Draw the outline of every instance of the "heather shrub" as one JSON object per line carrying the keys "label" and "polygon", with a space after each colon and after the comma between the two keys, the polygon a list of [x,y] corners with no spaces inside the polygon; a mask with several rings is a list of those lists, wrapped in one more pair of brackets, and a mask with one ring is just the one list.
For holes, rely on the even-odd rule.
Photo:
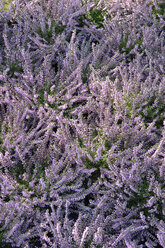
{"label": "heather shrub", "polygon": [[8,11],[4,10],[0,12],[0,155],[0,247],[9,247],[44,248],[48,247],[65,248],[106,248],[111,247],[140,248],[165,247],[164,234],[165,225],[164,214],[164,189],[165,120],[164,33],[164,12],[161,3],[149,1],[135,1],[130,4],[124,1],[120,3],[101,1],[60,1],[56,0],[28,1],[21,2],[17,0],[15,8]]}

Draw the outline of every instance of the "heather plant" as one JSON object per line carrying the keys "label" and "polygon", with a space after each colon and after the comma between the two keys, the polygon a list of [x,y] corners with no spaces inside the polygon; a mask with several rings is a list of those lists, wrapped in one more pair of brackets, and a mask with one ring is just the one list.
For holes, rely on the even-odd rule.
{"label": "heather plant", "polygon": [[135,1],[131,4],[110,2],[107,7],[106,1],[49,1],[24,1],[20,8],[16,3],[15,10],[0,11],[0,33],[2,37],[0,51],[0,214],[0,247],[25,247],[88,248],[129,247],[144,248],[165,246],[164,235],[165,224],[164,215],[165,188],[164,179],[165,132],[164,41],[164,13],[161,6],[153,1]]}

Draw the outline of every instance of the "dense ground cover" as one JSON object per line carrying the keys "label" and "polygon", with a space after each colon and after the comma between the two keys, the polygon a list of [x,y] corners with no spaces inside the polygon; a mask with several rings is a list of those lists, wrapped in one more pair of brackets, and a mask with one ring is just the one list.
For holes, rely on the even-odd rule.
{"label": "dense ground cover", "polygon": [[121,5],[115,1],[75,1],[41,0],[40,2],[26,1],[19,6],[19,0],[11,9],[3,2],[0,14],[0,247],[41,248],[49,247],[64,248],[152,248],[165,247],[165,104],[165,23],[163,2],[139,1],[120,1]]}

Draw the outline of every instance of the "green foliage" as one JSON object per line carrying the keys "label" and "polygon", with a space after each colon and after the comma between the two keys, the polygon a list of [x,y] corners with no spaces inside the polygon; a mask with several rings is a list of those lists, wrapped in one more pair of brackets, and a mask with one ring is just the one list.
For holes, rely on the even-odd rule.
{"label": "green foliage", "polygon": [[91,245],[92,241],[87,241],[86,243],[85,241],[84,248],[91,248]]}
{"label": "green foliage", "polygon": [[[37,99],[39,103],[40,104],[44,106],[45,104],[46,103],[47,103],[49,107],[54,108],[56,108],[57,109],[59,105],[61,105],[65,103],[65,101],[61,99],[60,98],[60,103],[57,104],[56,101],[56,96],[57,96],[59,91],[58,86],[57,84],[52,92],[50,89],[51,87],[49,82],[45,82],[43,86],[38,88],[37,95],[38,95]],[[55,99],[54,103],[50,103],[47,99],[44,99],[44,94],[45,92],[49,95],[53,97],[55,97]]]}
{"label": "green foliage", "polygon": [[[146,218],[152,215],[149,211],[149,210],[153,209],[153,205],[152,207],[144,207],[144,206],[148,201],[151,197],[152,196],[156,195],[155,194],[153,191],[149,192],[149,182],[146,177],[145,175],[143,178],[142,176],[142,181],[138,186],[137,188],[139,193],[132,192],[132,193],[134,196],[135,197],[131,197],[127,202],[127,206],[128,208],[137,207],[141,207],[140,211],[139,209],[139,214],[142,210]],[[162,211],[163,209],[162,203],[161,199],[157,201],[155,205],[157,207],[158,213],[154,213],[155,217],[159,218],[161,220],[165,220],[165,218]],[[127,196],[127,195],[125,192],[124,194]]]}
{"label": "green foliage", "polygon": [[21,66],[19,61],[17,61],[14,63],[9,62],[9,66],[8,64],[9,68],[9,70],[7,74],[8,75],[11,77],[13,77],[15,72],[21,73],[25,72],[23,70],[22,64]]}
{"label": "green foliage", "polygon": [[83,143],[83,138],[79,136],[78,137],[78,141],[81,148],[85,148],[85,145]]}
{"label": "green foliage", "polygon": [[0,247],[3,248],[12,248],[11,244],[7,242],[4,241],[4,234],[8,231],[3,230],[5,231],[1,231],[0,234]]}
{"label": "green foliage", "polygon": [[[128,95],[123,95],[124,103],[124,105],[126,108],[127,109],[126,116],[128,119],[131,119],[132,115],[135,114],[133,115],[138,116],[139,113],[135,113],[133,110],[133,99],[137,96],[131,92],[130,91]],[[141,105],[139,102],[135,108],[136,109],[140,108],[140,104]],[[137,95],[139,92],[136,92]]]}
{"label": "green foliage", "polygon": [[81,79],[82,77],[82,83],[84,84],[88,82],[89,75],[90,71],[88,67],[85,69],[83,69]]}
{"label": "green foliage", "polygon": [[[142,107],[142,110],[138,113],[142,116],[146,127],[150,123],[156,118],[158,118],[155,124],[156,127],[159,128],[163,127],[165,105],[165,103],[164,101],[160,99],[158,102],[157,106],[153,106],[153,105],[158,98],[157,98],[155,94],[148,100],[148,104],[147,105]],[[146,110],[147,114],[144,114],[143,111]]]}
{"label": "green foliage", "polygon": [[52,104],[51,104],[46,100],[44,99],[44,95],[45,91],[48,95],[52,95],[52,92],[50,90],[50,86],[46,81],[42,87],[38,89],[37,94],[38,95],[37,99],[39,103],[40,104],[44,106],[46,102],[48,105],[49,105],[53,107],[55,107],[54,105],[52,106]]}
{"label": "green foliage", "polygon": [[92,132],[92,138],[94,139],[96,136],[97,138],[98,132],[95,128]]}
{"label": "green foliage", "polygon": [[[45,168],[48,168],[50,164],[50,159],[45,158],[41,160],[43,161],[42,162],[38,162],[35,166],[33,165],[29,168],[28,177],[26,181],[23,178],[24,173],[27,173],[27,167],[28,165],[25,167],[21,161],[18,161],[17,165],[9,168],[9,174],[10,176],[15,178],[17,183],[19,184],[18,190],[17,194],[18,194],[22,195],[22,191],[25,189],[32,192],[35,190],[28,184],[30,183],[34,174],[34,169],[37,170],[35,178],[37,179],[35,183],[36,186],[39,182],[39,178],[43,178],[46,183]],[[11,193],[6,199],[6,201],[11,198],[14,193],[13,194]],[[30,197],[38,196],[38,193],[40,192],[36,192]],[[15,153],[15,149],[13,147],[12,150],[11,155]]]}
{"label": "green foliage", "polygon": [[95,243],[91,240],[85,242],[83,247],[86,248],[101,248],[101,245],[99,245],[93,244]]}
{"label": "green foliage", "polygon": [[[151,2],[146,6],[150,7],[148,6],[152,6],[152,17],[155,17],[158,21],[160,24],[160,19],[159,15],[162,16],[162,17],[165,21],[165,2],[159,3],[158,4],[158,8],[155,8],[154,4]],[[164,29],[165,31],[165,28]]]}
{"label": "green foliage", "polygon": [[125,103],[125,105],[128,110],[127,115],[126,113],[127,118],[131,118],[132,112],[132,100],[133,94],[131,93],[128,95],[130,96],[124,97]]}
{"label": "green foliage", "polygon": [[[9,11],[9,6],[12,1],[13,0],[5,0],[4,3],[4,9],[5,11]],[[0,9],[0,13],[2,10],[3,9]]]}
{"label": "green foliage", "polygon": [[133,207],[132,206],[136,207],[137,206],[142,206],[146,203],[147,203],[148,198],[149,200],[150,195],[154,195],[153,193],[149,193],[148,188],[149,188],[149,184],[148,180],[144,177],[143,179],[142,177],[142,181],[139,185],[138,188],[139,193],[137,193],[133,192],[134,196],[135,197],[132,197],[129,201],[128,199],[127,206],[129,208]]}
{"label": "green foliage", "polygon": [[104,17],[107,16],[107,13],[104,11],[100,9],[94,9],[94,7],[92,7],[88,13],[87,16],[87,20],[92,23],[96,25],[98,29],[99,28],[103,28],[104,27],[103,22],[104,24]]}
{"label": "green foliage", "polygon": [[78,25],[76,26],[80,27],[84,27],[86,25],[84,21],[86,19],[87,21],[87,16],[84,14],[80,14],[82,15],[79,15],[78,19],[77,17],[78,21]]}
{"label": "green foliage", "polygon": [[[37,32],[40,37],[45,39],[48,43],[49,44],[51,43],[51,39],[53,34],[53,27],[57,36],[58,35],[60,34],[65,30],[66,26],[61,23],[63,22],[56,23],[53,19],[51,25],[50,29],[49,30],[49,26],[46,22],[46,31],[44,32],[43,33],[41,28],[40,26],[37,30]],[[41,43],[44,43],[42,40]]]}
{"label": "green foliage", "polygon": [[50,87],[48,83],[44,83],[44,85],[40,88],[38,90],[37,95],[38,95],[37,99],[39,103],[40,104],[44,105],[45,103],[44,97],[44,93],[47,92],[49,95],[50,93]]}
{"label": "green foliage", "polygon": [[[87,168],[91,169],[92,168],[98,168],[104,163],[102,162],[104,161],[100,160],[96,162],[93,162],[86,156],[82,159]],[[90,155],[91,155],[95,154],[91,152],[89,151],[88,151]],[[94,157],[93,155],[92,157]]]}
{"label": "green foliage", "polygon": [[[97,8],[98,2],[86,13],[88,14],[83,14],[78,17],[78,21],[79,21],[78,27],[82,27],[86,25],[84,21],[86,20],[92,24],[93,24],[98,28],[102,28],[104,27],[103,22],[104,24],[104,18],[109,16],[107,15],[109,15],[107,11],[100,9]],[[84,6],[85,6],[83,2],[82,4]]]}
{"label": "green foliage", "polygon": [[[59,90],[59,88],[57,84],[52,92],[50,89],[51,87],[49,83],[47,82],[45,82],[43,86],[38,88],[37,93],[38,96],[37,99],[39,103],[40,104],[44,106],[46,103],[50,108],[58,110],[59,112],[61,111],[60,107],[65,104],[67,104],[68,105],[66,109],[63,110],[63,116],[67,118],[72,118],[71,114],[70,113],[79,106],[82,106],[86,104],[86,101],[78,101],[72,104],[72,106],[69,106],[69,102],[62,99],[63,96],[59,96],[58,92],[62,90],[63,90],[63,94],[64,96],[66,92],[65,87],[62,86]],[[50,97],[51,95],[54,99],[54,102],[52,103],[47,100],[49,99],[44,99],[44,97],[45,91]]]}
{"label": "green foliage", "polygon": [[31,169],[31,175],[29,176],[29,180],[31,180],[34,173],[34,167],[37,171],[37,173],[35,177],[39,182],[40,177],[41,178],[45,179],[43,180],[46,181],[45,169],[49,167],[51,162],[50,159],[46,159],[46,158],[42,160],[42,162],[37,165],[33,166]]}
{"label": "green foliage", "polygon": [[109,139],[105,139],[105,145],[104,143],[106,151],[110,150],[111,146],[110,140]]}
{"label": "green foliage", "polygon": [[132,60],[135,58],[135,54],[130,54],[130,53],[135,47],[135,45],[138,45],[138,52],[141,53],[143,52],[143,49],[142,51],[141,46],[143,42],[143,38],[140,38],[138,39],[134,42],[129,45],[129,47],[127,47],[128,40],[129,36],[129,32],[126,32],[125,36],[123,31],[122,35],[121,40],[119,47],[119,52],[124,54],[129,55],[129,59]]}
{"label": "green foliage", "polygon": [[163,207],[164,209],[162,202],[162,200],[158,200],[157,204],[156,205],[158,212],[159,213],[155,213],[155,217],[159,219],[160,220],[161,220],[165,221],[165,217],[163,213]]}
{"label": "green foliage", "polygon": [[[154,119],[157,118],[155,125],[158,129],[163,127],[164,115],[165,104],[163,100],[162,99],[158,99],[155,92],[154,92],[152,97],[148,99],[144,99],[148,101],[147,105],[143,106],[142,105],[142,110],[138,111],[135,115],[137,116],[140,115],[145,125],[146,128],[149,123],[153,122]],[[127,109],[127,112],[126,117],[130,119],[133,113],[133,108],[132,103],[133,105],[133,100],[134,94],[130,93],[129,94],[129,95],[123,97],[124,101],[124,105],[125,105]],[[141,107],[142,101],[141,103],[139,102],[135,108],[137,110]],[[158,100],[158,102],[156,106],[152,106],[154,105],[156,100]],[[143,113],[146,112],[145,114]],[[137,93],[138,95],[138,92]]]}
{"label": "green foliage", "polygon": [[[86,156],[82,158],[82,160],[87,168],[92,169],[90,168],[94,168],[99,169],[100,167],[103,168],[108,168],[108,165],[105,159],[101,158],[100,160],[93,162],[87,157],[89,156]],[[88,151],[88,152],[94,160],[95,157],[95,152],[93,152],[89,150]]]}
{"label": "green foliage", "polygon": [[[89,178],[93,184],[94,183],[100,178],[101,172],[100,173],[100,168],[108,168],[108,165],[106,161],[106,151],[105,151],[102,149],[101,153],[102,157],[97,161],[93,162],[89,159],[87,155],[81,157],[83,163],[86,168],[90,169],[95,168],[95,171],[90,174]],[[82,137],[78,136],[78,139],[79,145],[83,151],[84,150],[88,149],[87,150],[88,154],[94,159],[96,155],[97,156],[96,152],[93,152],[88,148],[86,148],[85,143],[84,145],[84,140]],[[97,140],[93,141],[93,139],[100,136],[99,132],[95,129],[94,129],[91,136],[93,144],[94,144],[95,151],[96,151],[100,144],[101,143]],[[84,186],[87,187],[87,181],[89,180],[85,180],[84,182]],[[106,141],[107,145],[107,150],[108,148],[108,140]]]}
{"label": "green foliage", "polygon": [[[22,162],[19,161],[17,164],[18,165],[14,167],[10,167],[9,170],[10,177],[11,176],[15,176],[17,179],[18,181],[20,177],[25,173],[25,169],[22,163]],[[11,150],[14,151],[14,148]]]}
{"label": "green foliage", "polygon": [[[0,231],[0,247],[3,248],[12,248],[12,246],[10,245],[11,244],[4,241],[6,239],[4,237],[8,230],[6,229],[2,231]],[[5,222],[4,224],[4,220],[3,223],[0,224],[0,229],[4,226]]]}

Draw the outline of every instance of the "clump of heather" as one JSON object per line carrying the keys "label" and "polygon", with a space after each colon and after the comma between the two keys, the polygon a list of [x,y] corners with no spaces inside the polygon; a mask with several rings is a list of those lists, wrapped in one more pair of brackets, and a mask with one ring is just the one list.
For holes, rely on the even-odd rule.
{"label": "clump of heather", "polygon": [[0,5],[0,247],[39,248],[113,248],[165,248],[165,156],[165,29],[164,6],[163,2],[147,0],[143,1],[85,1],[81,0],[73,1],[44,0],[40,1],[16,0],[7,5],[4,1]]}

